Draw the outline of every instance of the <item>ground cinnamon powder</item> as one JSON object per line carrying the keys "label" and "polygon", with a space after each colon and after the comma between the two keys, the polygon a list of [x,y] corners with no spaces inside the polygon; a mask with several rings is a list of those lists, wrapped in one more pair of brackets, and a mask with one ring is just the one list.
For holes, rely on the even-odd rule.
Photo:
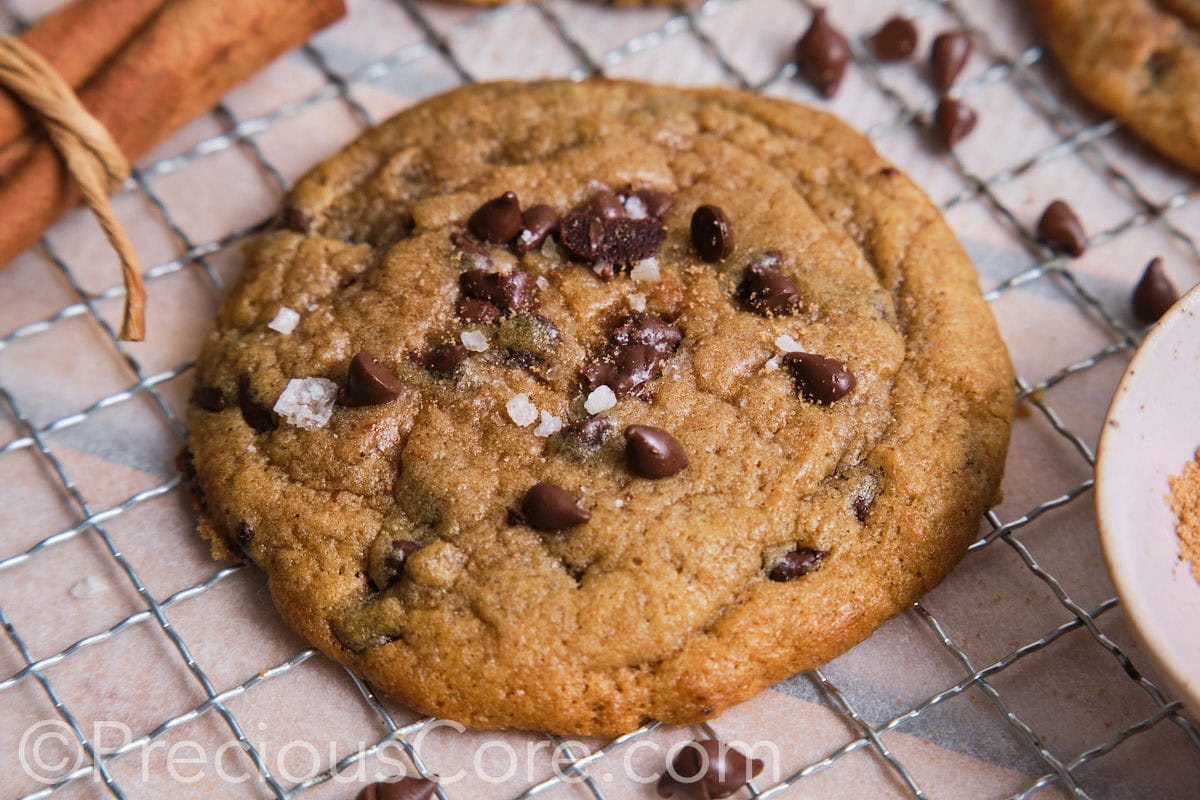
{"label": "ground cinnamon powder", "polygon": [[1181,554],[1191,565],[1193,576],[1200,582],[1200,450],[1196,458],[1186,464],[1182,474],[1169,479],[1171,491],[1170,500],[1171,506],[1177,518],[1176,531],[1179,538]]}

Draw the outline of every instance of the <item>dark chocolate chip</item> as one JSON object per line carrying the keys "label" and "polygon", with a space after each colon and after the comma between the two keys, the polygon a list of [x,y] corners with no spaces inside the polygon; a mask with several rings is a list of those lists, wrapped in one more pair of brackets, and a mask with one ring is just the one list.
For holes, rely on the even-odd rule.
{"label": "dark chocolate chip", "polygon": [[531,527],[544,532],[555,532],[578,526],[591,519],[590,513],[580,508],[573,497],[558,485],[547,482],[540,482],[529,489],[523,498],[521,510]]}
{"label": "dark chocolate chip", "polygon": [[1038,222],[1036,231],[1038,240],[1049,247],[1055,252],[1077,257],[1084,253],[1087,245],[1087,237],[1081,222],[1070,205],[1061,200],[1055,200],[1046,207]]}
{"label": "dark chocolate chip", "polygon": [[356,800],[428,800],[436,795],[437,783],[431,780],[417,777],[405,777],[397,781],[373,783],[363,788],[356,796]]}
{"label": "dark chocolate chip", "polygon": [[200,386],[196,386],[193,393],[193,399],[201,408],[207,411],[216,413],[225,409],[227,405],[227,401],[223,392],[219,389],[214,387]]}
{"label": "dark chocolate chip", "polygon": [[802,547],[787,553],[773,566],[768,575],[769,580],[780,582],[786,582],[814,571],[818,569],[822,563],[825,555],[823,551]]}
{"label": "dark chocolate chip", "polygon": [[587,214],[605,220],[609,220],[627,216],[626,209],[617,194],[607,187],[596,192],[582,211]]}
{"label": "dark chocolate chip", "polygon": [[936,110],[934,122],[939,135],[947,147],[953,148],[974,129],[978,121],[978,115],[974,110],[961,101],[949,98],[943,98],[939,103]]}
{"label": "dark chocolate chip", "polygon": [[632,396],[644,399],[650,399],[650,388],[647,384],[661,375],[661,356],[654,348],[644,345],[631,345],[617,349],[608,359],[596,362],[584,367],[583,374],[591,390],[603,385],[612,389],[617,396]]}
{"label": "dark chocolate chip", "polygon": [[456,308],[456,312],[459,318],[466,322],[481,324],[493,324],[499,321],[501,317],[500,309],[492,303],[487,301],[469,297],[460,299]]}
{"label": "dark chocolate chip", "polygon": [[390,542],[382,563],[382,570],[375,580],[382,580],[382,584],[375,587],[381,591],[385,590],[397,582],[403,574],[405,563],[411,555],[421,548],[417,542],[409,540],[395,539]]}
{"label": "dark chocolate chip", "polygon": [[738,297],[746,307],[764,316],[786,316],[798,313],[801,308],[801,300],[798,288],[792,280],[781,273],[766,261],[760,259],[753,262],[746,267],[743,278],[738,288]]}
{"label": "dark chocolate chip", "polygon": [[839,361],[814,354],[799,352],[792,352],[783,356],[783,363],[791,372],[803,397],[808,400],[823,405],[829,405],[843,397],[853,390],[856,384],[855,376]]}
{"label": "dark chocolate chip", "polygon": [[476,269],[466,271],[460,274],[460,289],[466,297],[488,301],[508,312],[518,312],[531,309],[536,303],[538,291],[535,276],[521,271],[503,272],[490,272]]}
{"label": "dark chocolate chip", "polygon": [[618,345],[642,344],[651,347],[660,355],[664,357],[674,352],[683,338],[683,332],[676,326],[651,313],[641,312],[626,319],[612,330],[611,337]]}
{"label": "dark chocolate chip", "polygon": [[238,404],[244,421],[258,434],[269,432],[277,428],[277,422],[273,411],[257,402],[253,396],[248,375],[241,375],[238,381]]}
{"label": "dark chocolate chip", "polygon": [[311,220],[300,210],[291,206],[284,208],[281,214],[283,226],[287,229],[295,232],[306,233],[310,230]]}
{"label": "dark chocolate chip", "polygon": [[801,74],[827,98],[832,98],[837,92],[851,57],[849,46],[845,37],[827,21],[825,8],[817,8],[814,13],[810,26],[797,43],[794,56]]}
{"label": "dark chocolate chip", "polygon": [[1178,292],[1166,273],[1161,257],[1156,257],[1150,261],[1138,283],[1132,297],[1132,308],[1137,318],[1147,324],[1156,322],[1179,298]]}
{"label": "dark chocolate chip", "polygon": [[676,474],[686,468],[690,462],[681,444],[670,433],[655,427],[632,424],[625,429],[624,434],[626,441],[626,461],[631,470],[642,477],[653,479],[665,478]]}
{"label": "dark chocolate chip", "polygon": [[873,49],[878,59],[885,62],[893,62],[907,59],[915,51],[919,36],[918,31],[914,23],[906,18],[897,16],[890,19],[883,26],[871,39]]}
{"label": "dark chocolate chip", "polygon": [[516,237],[523,225],[519,201],[515,193],[509,191],[500,196],[487,201],[469,217],[468,228],[471,233],[483,241],[495,244],[504,244]]}
{"label": "dark chocolate chip", "polygon": [[607,221],[604,225],[601,254],[605,261],[620,265],[631,265],[655,255],[665,240],[666,232],[660,220],[649,218],[639,219],[618,218]]}
{"label": "dark chocolate chip", "polygon": [[935,85],[939,91],[944,92],[952,86],[968,60],[973,48],[970,36],[962,31],[956,30],[940,34],[934,40],[931,50],[931,67]]}
{"label": "dark chocolate chip", "polygon": [[523,230],[518,234],[516,241],[516,253],[522,254],[540,246],[544,241],[559,225],[559,214],[551,207],[544,204],[538,204],[524,211],[522,215]]}
{"label": "dark chocolate chip", "polygon": [[707,800],[730,797],[759,773],[764,765],[762,761],[747,757],[738,750],[723,742],[716,740],[697,740],[684,744],[674,757],[669,770],[660,777],[657,787],[660,797],[672,797],[678,792],[681,796],[690,800]]}
{"label": "dark chocolate chip", "polygon": [[674,197],[669,193],[661,190],[651,189],[639,189],[632,194],[642,202],[648,216],[655,219],[660,219],[668,213],[674,204]]}
{"label": "dark chocolate chip", "polygon": [[694,212],[691,222],[691,238],[694,246],[704,260],[711,262],[721,261],[732,253],[734,246],[734,234],[731,224],[721,208],[714,205],[702,205]]}
{"label": "dark chocolate chip", "polygon": [[465,347],[457,343],[447,343],[434,347],[424,354],[421,360],[426,369],[437,377],[444,378],[452,377],[467,359],[469,354]]}
{"label": "dark chocolate chip", "polygon": [[600,218],[586,214],[572,214],[565,218],[560,225],[559,236],[563,246],[571,256],[586,262],[592,262],[600,258],[604,242],[605,226]]}
{"label": "dark chocolate chip", "polygon": [[393,372],[365,352],[358,352],[349,364],[345,386],[338,391],[338,404],[353,407],[381,405],[395,400],[403,390],[403,385]]}

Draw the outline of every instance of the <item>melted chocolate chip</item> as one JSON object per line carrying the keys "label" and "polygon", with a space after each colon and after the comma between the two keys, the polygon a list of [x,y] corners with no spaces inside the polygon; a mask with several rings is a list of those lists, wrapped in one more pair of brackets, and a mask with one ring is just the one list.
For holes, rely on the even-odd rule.
{"label": "melted chocolate chip", "polygon": [[437,783],[431,780],[417,777],[405,777],[397,781],[373,783],[363,788],[356,796],[356,800],[428,800],[436,795]]}
{"label": "melted chocolate chip", "polygon": [[571,256],[586,262],[591,262],[600,258],[604,241],[605,226],[600,218],[585,214],[572,214],[565,218],[560,225],[559,237],[564,247]]}
{"label": "melted chocolate chip", "polygon": [[907,59],[915,51],[919,36],[916,26],[911,20],[901,17],[893,17],[872,37],[871,42],[874,51],[878,59],[885,62],[893,62]]}
{"label": "melted chocolate chip", "polygon": [[284,227],[289,230],[301,233],[307,233],[310,228],[311,222],[307,216],[300,210],[292,206],[288,206],[283,209],[281,213],[281,220]]}
{"label": "melted chocolate chip", "polygon": [[939,102],[935,114],[934,123],[940,137],[947,147],[953,148],[974,129],[978,121],[978,115],[974,110],[961,101],[949,98],[944,98]]}
{"label": "melted chocolate chip", "polygon": [[802,75],[827,98],[831,98],[836,94],[851,58],[849,46],[845,37],[827,21],[825,8],[817,8],[810,26],[796,45],[794,57]]}
{"label": "melted chocolate chip", "polygon": [[1081,222],[1070,205],[1061,200],[1055,200],[1046,207],[1038,222],[1036,232],[1038,240],[1049,247],[1055,252],[1077,257],[1084,253],[1087,245],[1087,237]]}
{"label": "melted chocolate chip", "polygon": [[461,273],[459,280],[461,290],[465,297],[488,301],[507,312],[519,312],[531,309],[536,303],[538,292],[535,276],[525,272],[515,271],[506,273],[498,272],[488,272],[476,269]]}
{"label": "melted chocolate chip", "polygon": [[584,213],[605,220],[615,219],[627,216],[626,209],[617,194],[610,189],[605,188],[596,192],[584,209]]}
{"label": "melted chocolate chip", "polygon": [[689,465],[688,457],[681,444],[669,433],[656,427],[637,425],[627,426],[624,432],[626,443],[626,461],[631,470],[642,477],[653,479],[665,478],[677,474]]}
{"label": "melted chocolate chip", "polygon": [[703,259],[710,262],[720,261],[732,253],[734,246],[734,235],[732,227],[723,210],[714,205],[704,205],[697,208],[692,217],[691,224],[691,238],[694,246]]}
{"label": "melted chocolate chip", "polygon": [[664,357],[674,352],[683,338],[683,333],[679,328],[650,313],[642,312],[630,317],[614,328],[611,333],[612,339],[619,345],[643,344],[651,347],[660,355]]}
{"label": "melted chocolate chip", "polygon": [[786,316],[798,313],[801,308],[801,298],[796,284],[772,266],[779,258],[759,259],[748,265],[738,289],[738,297],[746,307],[764,316]]}
{"label": "melted chocolate chip", "polygon": [[1150,261],[1138,283],[1132,297],[1132,308],[1137,318],[1148,325],[1155,322],[1180,298],[1178,292],[1166,273],[1161,257],[1156,257]]}
{"label": "melted chocolate chip", "polygon": [[768,574],[769,579],[776,582],[786,582],[807,574],[816,570],[821,566],[825,553],[821,551],[802,547],[787,553],[772,568]]}
{"label": "melted chocolate chip", "polygon": [[580,508],[573,497],[558,485],[547,482],[541,482],[530,488],[523,498],[521,510],[529,525],[537,530],[545,532],[555,532],[578,526],[591,519],[590,513]]}
{"label": "melted chocolate chip", "polygon": [[649,218],[639,219],[617,218],[605,222],[601,253],[604,259],[615,264],[624,265],[631,265],[655,255],[665,240],[666,232],[660,220]]}
{"label": "melted chocolate chip", "polygon": [[538,204],[524,211],[522,215],[522,222],[523,228],[517,237],[515,250],[519,254],[523,254],[541,245],[549,234],[559,227],[559,214],[551,207],[544,204]]}
{"label": "melted chocolate chip", "polygon": [[380,405],[391,402],[397,398],[403,389],[403,385],[393,372],[365,352],[359,352],[352,359],[349,366],[345,385],[338,393],[338,403],[344,406],[356,407]]}
{"label": "melted chocolate chip", "polygon": [[403,574],[405,563],[411,555],[421,548],[416,541],[396,539],[390,542],[387,552],[382,561],[382,569],[376,579],[383,584],[376,583],[376,588],[382,592],[397,582]]}
{"label": "melted chocolate chip", "polygon": [[461,298],[457,305],[456,312],[459,318],[468,323],[487,324],[493,324],[499,321],[501,317],[500,309],[490,302],[474,298]]}
{"label": "melted chocolate chip", "polygon": [[611,334],[613,343],[604,352],[598,360],[583,368],[582,372],[589,389],[603,385],[609,386],[618,396],[634,396],[645,400],[650,398],[649,382],[661,376],[662,363],[677,347],[682,338],[682,331],[652,314],[640,313],[615,327]]}
{"label": "melted chocolate chip", "polygon": [[763,762],[757,759],[748,758],[738,750],[722,742],[714,740],[697,740],[684,744],[673,759],[669,770],[660,777],[657,787],[658,794],[663,797],[672,797],[677,793],[690,800],[707,800],[730,797],[762,770]]}
{"label": "melted chocolate chip", "polygon": [[799,352],[792,352],[783,356],[783,363],[791,372],[803,397],[808,400],[823,405],[829,405],[843,397],[853,390],[856,384],[855,376],[839,361],[814,354]]}
{"label": "melted chocolate chip", "polygon": [[931,48],[931,67],[935,85],[939,91],[944,92],[952,86],[969,58],[973,48],[971,39],[965,32],[956,30],[943,33],[936,37]]}
{"label": "melted chocolate chip", "polygon": [[258,403],[253,396],[248,375],[241,375],[238,381],[238,403],[244,422],[253,429],[256,434],[260,434],[272,431],[278,426],[274,413],[268,408]]}
{"label": "melted chocolate chip", "polygon": [[467,359],[469,354],[466,348],[460,344],[454,343],[448,343],[433,347],[422,357],[421,362],[429,372],[440,378],[448,378],[453,376]]}
{"label": "melted chocolate chip", "polygon": [[641,189],[632,193],[642,202],[648,216],[654,219],[661,219],[674,206],[674,198],[669,192],[653,189]]}
{"label": "melted chocolate chip", "polygon": [[219,389],[214,387],[200,386],[196,386],[193,393],[193,400],[204,410],[215,413],[224,410],[227,405],[227,400],[223,392]]}
{"label": "melted chocolate chip", "polygon": [[515,193],[509,191],[484,203],[468,220],[468,228],[471,233],[483,241],[495,244],[504,244],[516,237],[523,225],[519,201]]}

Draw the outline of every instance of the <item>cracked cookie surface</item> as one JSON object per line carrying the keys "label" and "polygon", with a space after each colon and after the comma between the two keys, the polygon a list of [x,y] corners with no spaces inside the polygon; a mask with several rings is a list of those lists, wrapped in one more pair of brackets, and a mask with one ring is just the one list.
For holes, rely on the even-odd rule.
{"label": "cracked cookie surface", "polygon": [[285,619],[311,643],[417,710],[480,727],[525,727],[567,734],[615,735],[651,718],[679,724],[708,719],[774,682],[835,657],[936,584],[964,553],[1000,484],[1013,406],[1012,368],[970,261],[928,198],[844,124],[823,112],[734,90],[685,90],[616,81],[478,85],[424,101],[380,125],[305,176],[289,195],[284,217],[291,229],[265,235],[248,249],[244,272],[222,307],[198,363],[189,444],[203,532],[219,557],[241,552],[267,572],[273,599]]}

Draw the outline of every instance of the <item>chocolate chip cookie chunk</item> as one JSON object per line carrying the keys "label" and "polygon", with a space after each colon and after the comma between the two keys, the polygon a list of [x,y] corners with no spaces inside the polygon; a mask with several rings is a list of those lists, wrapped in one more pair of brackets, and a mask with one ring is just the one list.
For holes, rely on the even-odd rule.
{"label": "chocolate chip cookie chunk", "polygon": [[1046,40],[1073,83],[1093,103],[1122,120],[1136,134],[1171,159],[1192,170],[1200,170],[1200,0],[1032,0]]}
{"label": "chocolate chip cookie chunk", "polygon": [[414,709],[480,727],[521,727],[571,734],[616,734],[651,719],[683,724],[708,719],[771,684],[844,652],[937,583],[962,555],[998,490],[1014,401],[1010,362],[967,256],[926,196],[846,125],[819,111],[734,90],[693,91],[600,80],[473,86],[422,102],[372,130],[302,179],[289,196],[282,229],[256,241],[202,351],[190,413],[190,461],[204,533],[218,557],[241,555],[266,571],[274,601],[287,622],[320,649]]}

